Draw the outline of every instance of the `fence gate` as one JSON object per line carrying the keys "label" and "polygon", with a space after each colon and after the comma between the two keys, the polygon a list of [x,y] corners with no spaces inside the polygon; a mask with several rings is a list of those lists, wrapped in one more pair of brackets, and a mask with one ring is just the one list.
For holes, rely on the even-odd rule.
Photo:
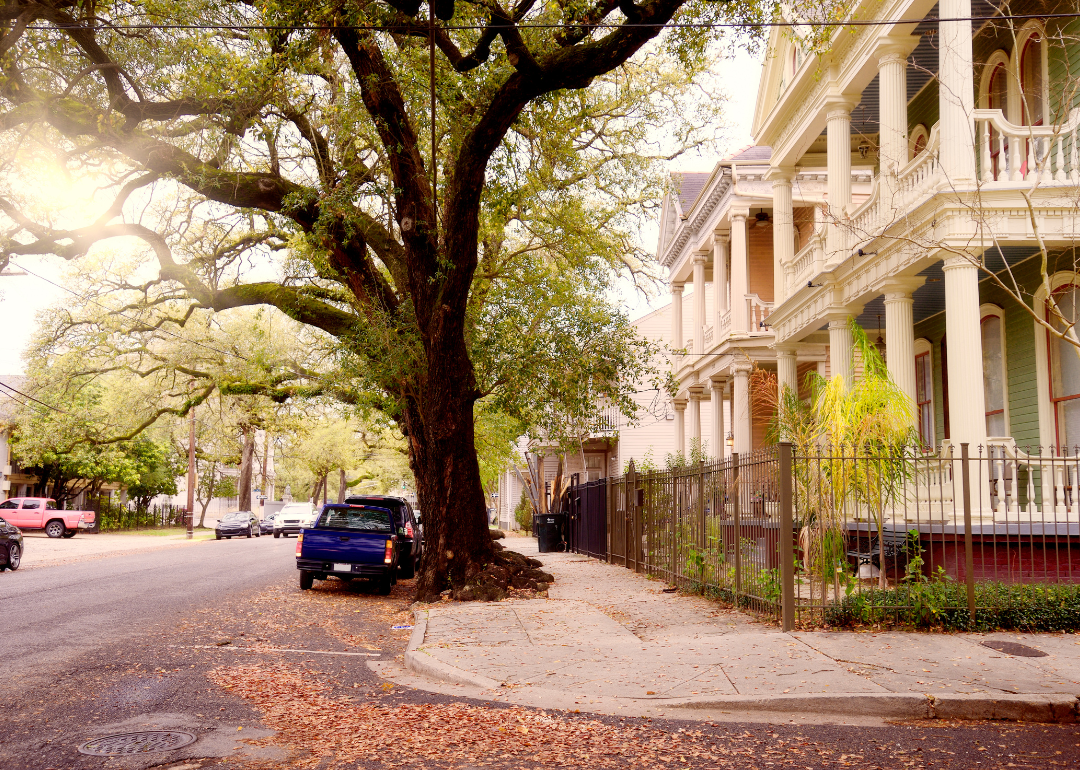
{"label": "fence gate", "polygon": [[607,480],[599,480],[582,484],[574,483],[570,492],[571,504],[570,508],[571,518],[570,528],[571,536],[571,551],[601,559],[608,560],[607,515]]}

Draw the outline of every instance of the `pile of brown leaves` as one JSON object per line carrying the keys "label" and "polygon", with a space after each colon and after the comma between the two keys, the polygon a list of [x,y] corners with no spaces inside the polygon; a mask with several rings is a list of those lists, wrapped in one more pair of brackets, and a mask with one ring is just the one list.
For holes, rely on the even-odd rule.
{"label": "pile of brown leaves", "polygon": [[289,767],[312,768],[327,760],[334,765],[378,761],[388,766],[426,767],[425,760],[435,764],[522,763],[528,766],[609,768],[642,767],[746,767],[745,760],[755,756],[757,741],[728,741],[728,747],[721,748],[697,730],[664,731],[647,725],[611,725],[595,720],[516,707],[489,708],[463,704],[360,704],[334,697],[332,686],[306,671],[283,665],[254,664],[217,668],[208,675],[217,684],[253,703],[262,712],[265,725],[279,732],[272,741],[291,750]]}

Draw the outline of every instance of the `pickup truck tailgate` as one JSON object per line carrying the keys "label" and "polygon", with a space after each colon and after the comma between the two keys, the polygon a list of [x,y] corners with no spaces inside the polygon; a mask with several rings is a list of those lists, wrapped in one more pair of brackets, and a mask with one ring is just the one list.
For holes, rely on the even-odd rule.
{"label": "pickup truck tailgate", "polygon": [[297,558],[316,561],[382,564],[384,560],[387,541],[391,535],[370,533],[348,532],[339,530],[305,529]]}

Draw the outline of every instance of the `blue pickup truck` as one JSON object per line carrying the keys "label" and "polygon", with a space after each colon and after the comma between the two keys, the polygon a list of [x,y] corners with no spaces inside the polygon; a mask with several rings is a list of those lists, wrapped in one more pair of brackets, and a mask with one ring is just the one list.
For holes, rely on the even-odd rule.
{"label": "blue pickup truck", "polygon": [[319,516],[311,527],[306,528],[299,534],[295,553],[301,589],[311,589],[314,579],[325,580],[332,576],[347,582],[362,578],[377,580],[378,593],[388,595],[395,583],[399,564],[398,526],[393,513],[388,507],[353,504],[329,504],[324,506]]}

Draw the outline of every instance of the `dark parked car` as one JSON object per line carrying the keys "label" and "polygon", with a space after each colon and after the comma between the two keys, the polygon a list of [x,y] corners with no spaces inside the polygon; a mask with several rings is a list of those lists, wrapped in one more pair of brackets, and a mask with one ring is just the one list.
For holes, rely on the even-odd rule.
{"label": "dark parked car", "polygon": [[4,519],[0,518],[0,572],[9,569],[14,571],[20,566],[23,549],[23,537],[21,531],[16,527],[7,523]]}
{"label": "dark parked car", "polygon": [[260,522],[260,534],[273,534],[274,530],[274,523],[277,513],[272,513],[265,516]]}
{"label": "dark parked car", "polygon": [[261,535],[261,530],[258,518],[250,511],[240,511],[226,514],[217,524],[215,528],[216,539],[229,538],[236,536],[257,537]]}
{"label": "dark parked car", "polygon": [[350,496],[345,499],[345,504],[376,506],[388,509],[394,516],[394,531],[396,535],[397,560],[400,576],[404,579],[414,578],[416,568],[422,556],[422,534],[410,503],[403,498],[398,497],[374,495]]}

